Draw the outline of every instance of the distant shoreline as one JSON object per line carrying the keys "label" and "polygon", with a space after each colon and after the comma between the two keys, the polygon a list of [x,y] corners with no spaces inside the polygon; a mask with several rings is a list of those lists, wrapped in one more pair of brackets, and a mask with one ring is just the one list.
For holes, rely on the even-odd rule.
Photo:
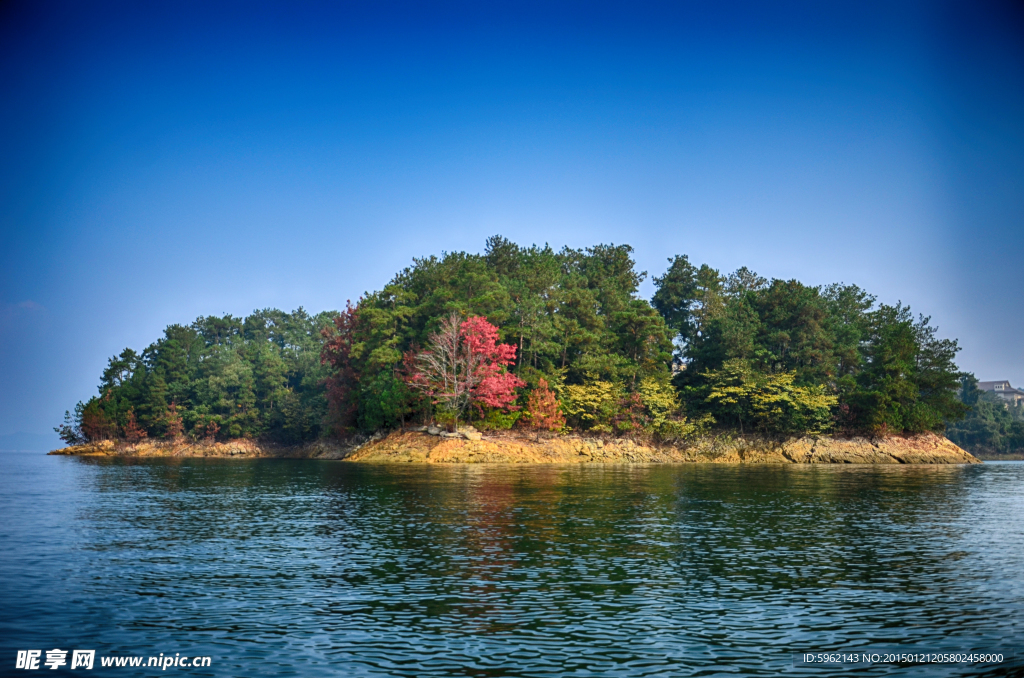
{"label": "distant shoreline", "polygon": [[996,453],[992,454],[980,452],[971,454],[982,461],[1024,461],[1024,452],[1020,452],[1003,454]]}
{"label": "distant shoreline", "polygon": [[928,433],[915,436],[872,439],[813,436],[776,440],[755,436],[712,436],[688,445],[666,445],[620,438],[523,434],[504,431],[471,437],[434,435],[423,430],[407,430],[349,442],[321,441],[299,446],[284,446],[244,439],[214,443],[183,441],[145,441],[133,444],[104,441],[54,450],[51,455],[107,457],[133,457],[286,458],[338,460],[360,463],[415,463],[440,464],[491,463],[535,464],[598,463],[713,463],[810,464],[977,464],[983,462],[939,435]]}

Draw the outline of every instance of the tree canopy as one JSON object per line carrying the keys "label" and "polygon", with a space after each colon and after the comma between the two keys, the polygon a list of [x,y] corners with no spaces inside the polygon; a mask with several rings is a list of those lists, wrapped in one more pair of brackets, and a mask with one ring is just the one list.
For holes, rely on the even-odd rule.
{"label": "tree canopy", "polygon": [[301,308],[291,313],[266,308],[242,319],[228,315],[201,317],[188,326],[170,325],[163,336],[140,353],[128,348],[110,359],[100,379],[99,394],[77,408],[57,430],[68,442],[121,437],[176,437],[187,434],[197,438],[215,437],[224,438],[261,437],[292,444],[326,434],[327,403],[323,383],[329,372],[320,359],[322,344],[321,330],[338,315],[334,311],[311,316]]}
{"label": "tree canopy", "polygon": [[[208,317],[166,329],[163,337],[139,354],[128,348],[108,362],[97,396],[79,406],[60,429],[66,438],[87,439],[133,435],[206,438],[263,437],[287,443],[392,428],[412,421],[445,423],[463,416],[486,428],[530,427],[682,438],[715,429],[783,435],[819,432],[886,434],[940,430],[968,409],[958,396],[961,375],[954,362],[957,342],[939,338],[930,321],[902,305],[888,306],[855,285],[807,286],[795,280],[768,280],[744,267],[726,276],[709,266],[692,264],[685,255],[671,258],[667,272],[654,278],[655,294],[649,303],[638,290],[647,273],[637,271],[629,245],[599,245],[583,249],[520,246],[494,235],[481,254],[457,252],[416,259],[378,291],[370,292],[340,313],[259,311],[246,318]],[[466,365],[451,363],[467,379],[465,397],[444,391],[445,365],[437,362],[448,344],[456,357],[465,346]]]}

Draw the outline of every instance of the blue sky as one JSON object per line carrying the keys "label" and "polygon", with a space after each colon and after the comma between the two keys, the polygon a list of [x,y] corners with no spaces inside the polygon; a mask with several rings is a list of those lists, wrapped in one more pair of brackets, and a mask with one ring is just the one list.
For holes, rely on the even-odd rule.
{"label": "blue sky", "polygon": [[480,251],[487,236],[498,233],[518,242],[580,247],[605,242],[633,244],[640,268],[657,276],[677,252],[727,272],[745,264],[766,277],[860,284],[886,302],[907,302],[963,345],[959,363],[979,377],[1024,383],[1024,15],[1018,3],[593,3],[165,3],[13,3],[0,4],[0,262],[0,433],[46,433],[77,400],[92,396],[106,359],[126,346],[143,349],[169,324],[225,312],[242,315],[262,307],[334,309],[381,285],[415,256],[454,250]]}

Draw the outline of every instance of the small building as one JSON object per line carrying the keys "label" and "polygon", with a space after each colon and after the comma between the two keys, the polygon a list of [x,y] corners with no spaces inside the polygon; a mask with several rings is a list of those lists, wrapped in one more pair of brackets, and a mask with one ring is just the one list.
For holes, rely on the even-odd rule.
{"label": "small building", "polygon": [[980,390],[993,393],[1008,404],[1019,405],[1024,399],[1024,391],[1012,387],[1009,381],[986,381],[984,382],[978,382],[977,386]]}

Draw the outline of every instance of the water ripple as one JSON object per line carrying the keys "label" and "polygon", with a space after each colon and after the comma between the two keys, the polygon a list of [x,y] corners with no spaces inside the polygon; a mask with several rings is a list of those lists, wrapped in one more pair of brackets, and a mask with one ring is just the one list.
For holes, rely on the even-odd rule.
{"label": "water ripple", "polygon": [[[5,649],[74,647],[129,654],[180,652],[214,657],[210,675],[527,676],[830,675],[819,668],[793,668],[791,652],[880,648],[1007,651],[1024,646],[1024,463],[961,467],[452,467],[374,467],[331,462],[268,460],[92,460],[9,455],[0,490],[0,634]],[[977,675],[975,668],[875,666],[857,675]]]}

